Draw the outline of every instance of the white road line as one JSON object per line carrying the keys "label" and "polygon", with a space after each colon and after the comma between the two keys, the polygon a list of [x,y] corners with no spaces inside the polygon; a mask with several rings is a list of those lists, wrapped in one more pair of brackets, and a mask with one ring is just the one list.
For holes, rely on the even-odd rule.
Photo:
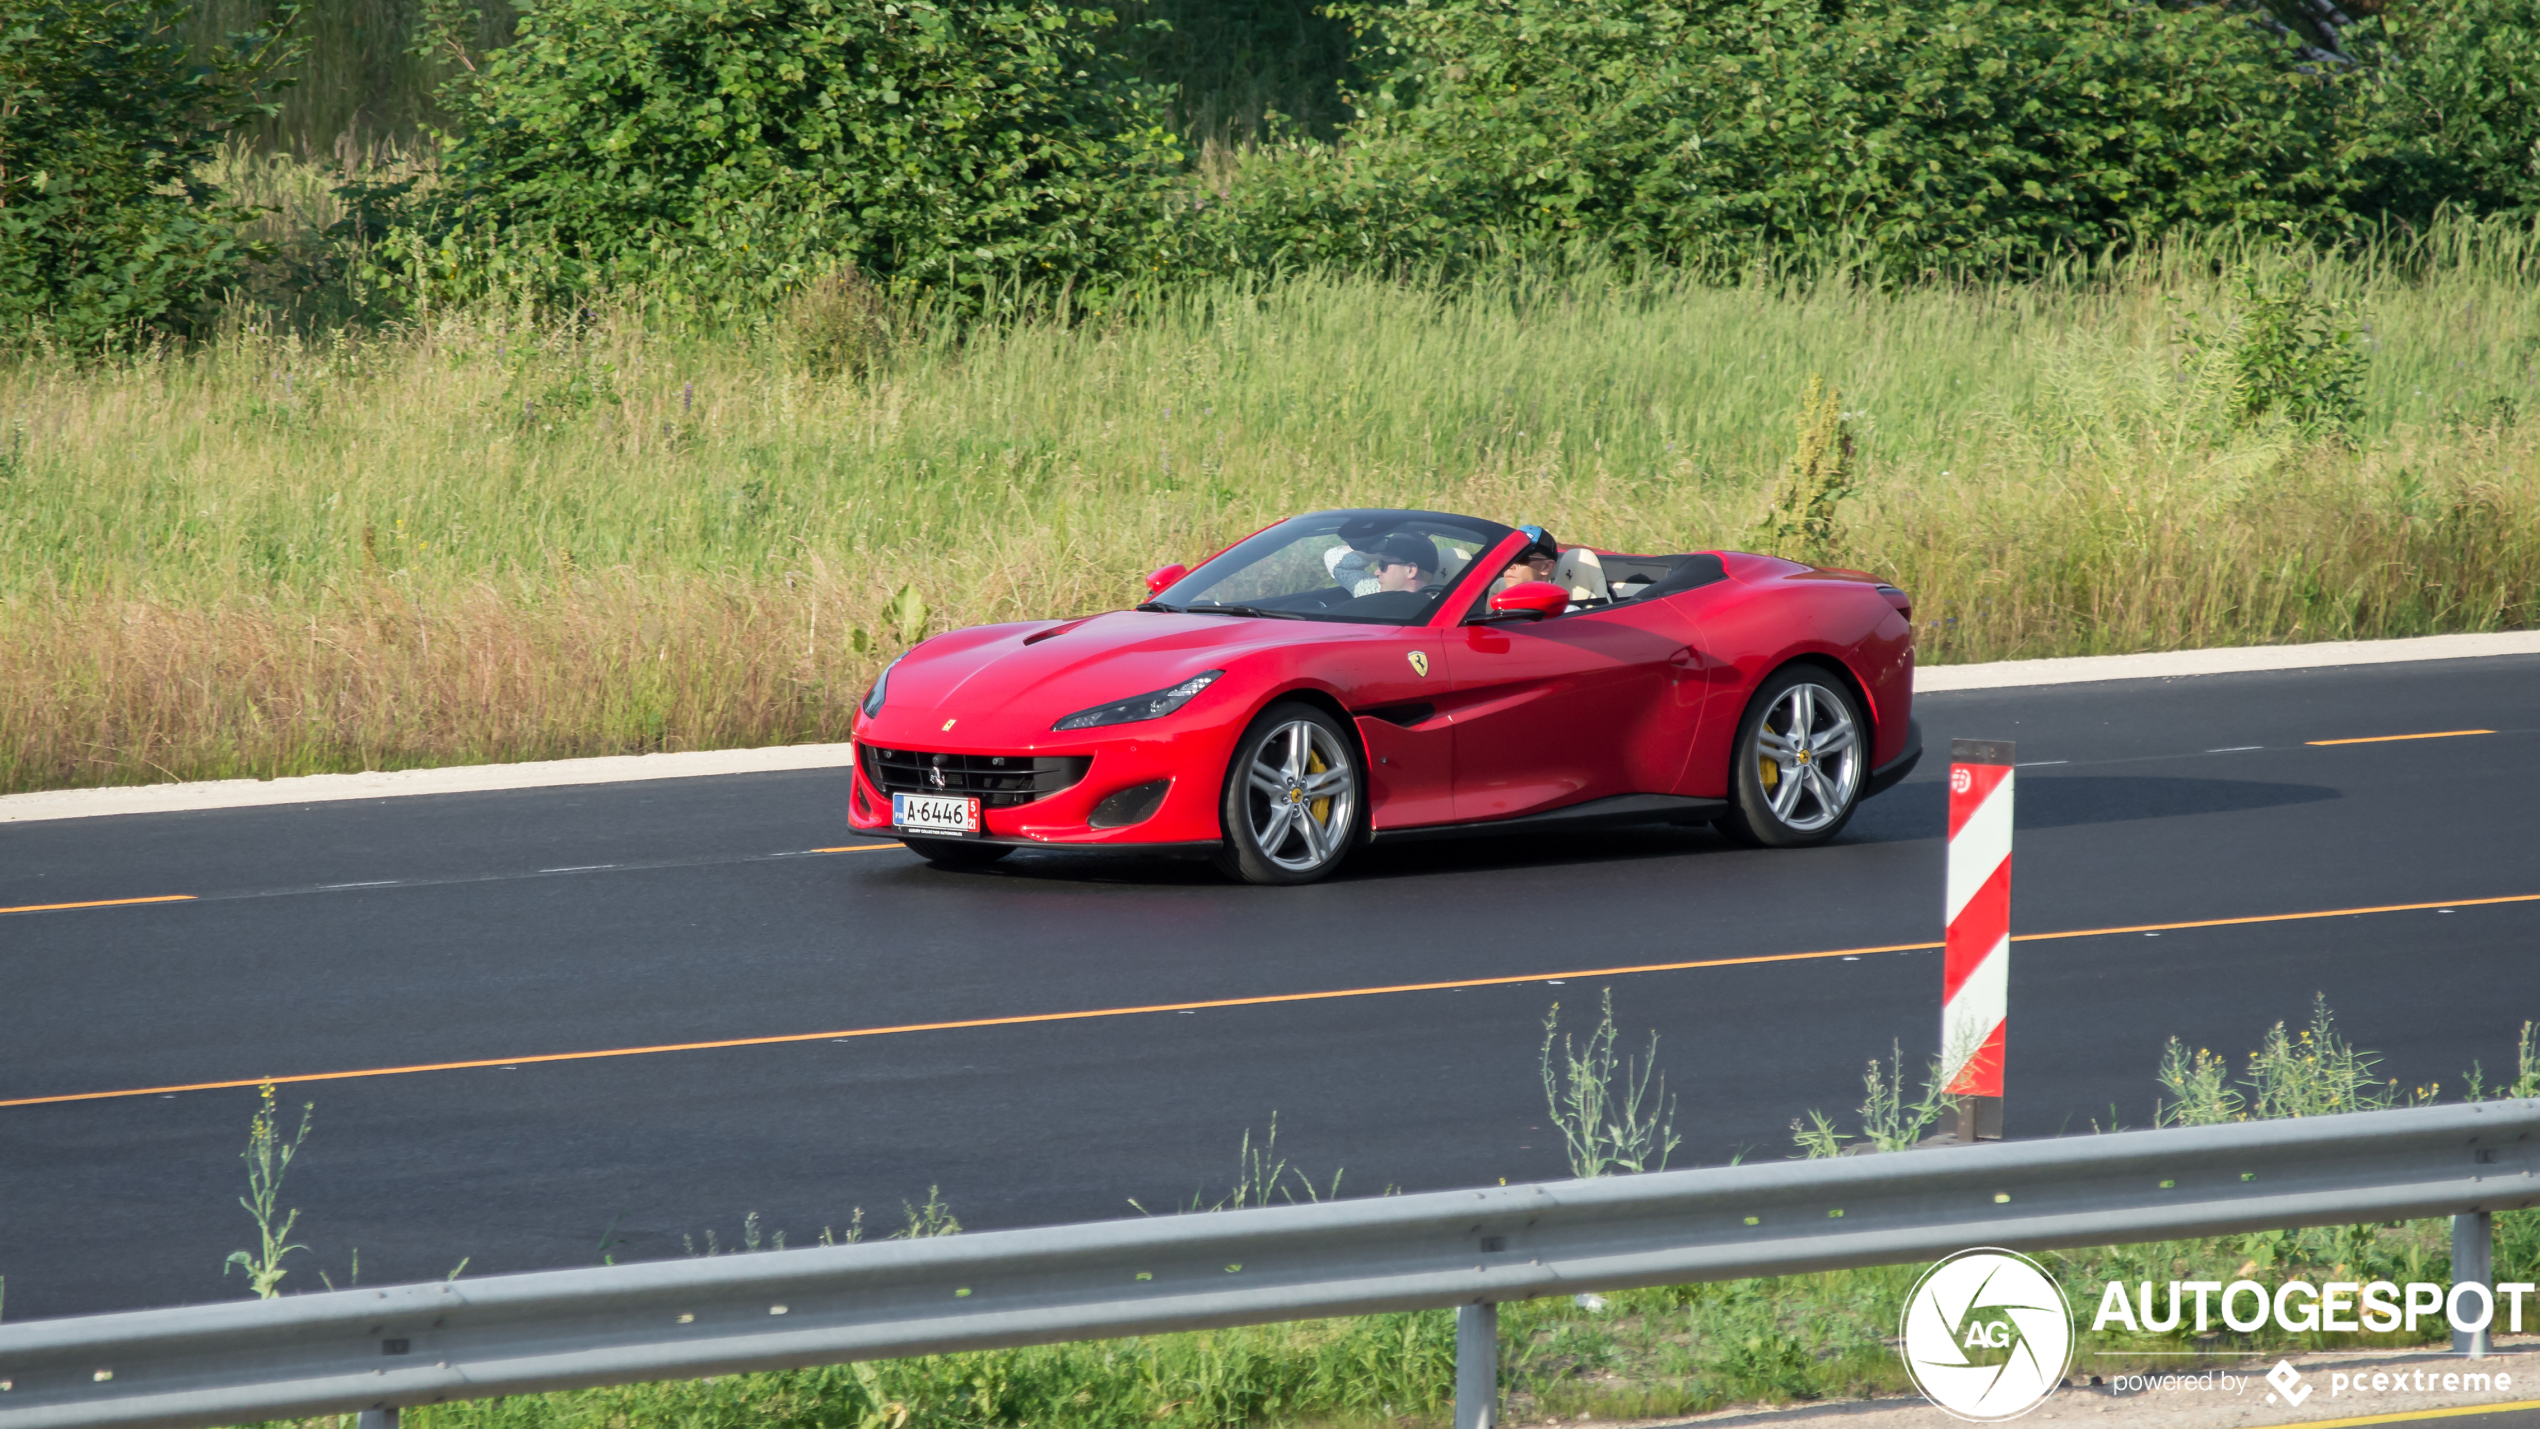
{"label": "white road line", "polygon": [[1916,669],[1916,694],[2236,673],[2344,667],[2418,661],[2540,654],[2540,631],[2449,635],[2378,641],[2352,641],[2171,651],[2109,656],[2072,657]]}

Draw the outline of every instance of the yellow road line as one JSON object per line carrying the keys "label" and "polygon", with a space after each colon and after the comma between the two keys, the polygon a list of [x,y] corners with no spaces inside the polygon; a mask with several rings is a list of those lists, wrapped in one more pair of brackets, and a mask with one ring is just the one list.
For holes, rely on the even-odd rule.
{"label": "yellow road line", "polygon": [[2447,900],[2391,905],[2381,905],[2156,924],[2012,935],[2012,941],[2035,941],[2186,929],[2311,920],[2337,917],[2540,901],[2540,893],[2457,900]]}
{"label": "yellow road line", "polygon": [[2307,1421],[2281,1426],[2281,1429],[2347,1429],[2351,1427],[2413,1422],[2424,1420],[2474,1416],[2522,1410],[2540,1409],[2540,1400],[2527,1400],[2513,1403],[2414,1410],[2322,1421]]}
{"label": "yellow road line", "polygon": [[896,842],[874,844],[820,848],[813,849],[806,851],[812,853],[839,853],[904,848],[902,844]]}
{"label": "yellow road line", "polygon": [[[0,1100],[0,1108],[251,1087],[269,1082],[280,1085],[433,1072],[596,1060],[677,1052],[753,1047],[943,1031],[1069,1022],[1093,1019],[1370,997],[1420,992],[1837,958],[1942,948],[1940,941],[1898,944],[1523,974],[991,1017],[466,1060],[291,1075],[274,1075]],[[2015,942],[2279,922],[2451,907],[2540,902],[2540,893],[2017,935]]]}
{"label": "yellow road line", "polygon": [[153,896],[9,907],[0,907],[0,915],[91,908],[163,903],[195,900],[197,895],[161,895]]}
{"label": "yellow road line", "polygon": [[2450,731],[2306,741],[2309,746],[2330,746],[2484,735],[2496,733],[2488,728]]}

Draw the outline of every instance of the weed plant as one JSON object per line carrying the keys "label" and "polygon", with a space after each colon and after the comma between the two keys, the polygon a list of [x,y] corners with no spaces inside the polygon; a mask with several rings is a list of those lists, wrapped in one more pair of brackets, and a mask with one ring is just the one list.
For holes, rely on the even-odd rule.
{"label": "weed plant", "polygon": [[[1257,1146],[1251,1142],[1248,1128],[1241,1134],[1237,1162],[1237,1172],[1231,1188],[1214,1201],[1207,1200],[1205,1190],[1195,1190],[1186,1204],[1175,1209],[1183,1213],[1208,1212],[1298,1202],[1300,1191],[1306,1203],[1339,1198],[1343,1170],[1336,1167],[1327,1186],[1321,1186],[1301,1170],[1292,1167],[1276,1150],[1278,1123],[1276,1110],[1272,1112],[1263,1143]],[[1133,1198],[1127,1203],[1142,1214],[1154,1214]]]}
{"label": "weed plant", "polygon": [[1600,1021],[1579,1047],[1558,1030],[1559,1002],[1553,1003],[1544,1021],[1544,1038],[1539,1051],[1539,1070],[1549,1118],[1563,1135],[1566,1156],[1574,1175],[1581,1178],[1662,1170],[1681,1140],[1672,1127],[1675,1105],[1656,1069],[1658,1034],[1653,1030],[1643,1057],[1617,1056],[1619,1032],[1613,1020],[1610,986],[1602,992]]}
{"label": "weed plant", "polygon": [[298,1210],[280,1207],[281,1191],[289,1166],[310,1133],[314,1103],[305,1104],[297,1132],[286,1139],[281,1133],[275,1086],[267,1082],[258,1087],[259,1105],[251,1120],[249,1143],[240,1156],[246,1162],[249,1191],[238,1202],[257,1226],[258,1246],[232,1252],[223,1265],[223,1275],[234,1267],[246,1275],[253,1295],[266,1299],[277,1298],[288,1271],[284,1262],[290,1253],[308,1248],[289,1240],[298,1219]]}

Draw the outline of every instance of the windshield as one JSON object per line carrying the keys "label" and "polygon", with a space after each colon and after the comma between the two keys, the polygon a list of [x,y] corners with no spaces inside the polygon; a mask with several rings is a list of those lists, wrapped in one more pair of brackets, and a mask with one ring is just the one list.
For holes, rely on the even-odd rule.
{"label": "windshield", "polygon": [[1358,510],[1317,513],[1298,517],[1261,532],[1216,557],[1160,594],[1148,609],[1396,625],[1424,623],[1478,555],[1508,535],[1509,528],[1472,518],[1420,511]]}

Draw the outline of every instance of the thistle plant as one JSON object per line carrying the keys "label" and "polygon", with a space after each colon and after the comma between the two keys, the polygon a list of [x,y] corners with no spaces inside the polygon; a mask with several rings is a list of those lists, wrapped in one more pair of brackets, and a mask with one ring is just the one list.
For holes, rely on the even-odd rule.
{"label": "thistle plant", "polygon": [[[1664,1169],[1671,1152],[1682,1142],[1671,1126],[1676,1102],[1666,1094],[1664,1078],[1654,1075],[1658,1035],[1653,1029],[1644,1060],[1617,1056],[1618,1031],[1612,1018],[1610,987],[1603,991],[1601,1020],[1579,1049],[1557,1031],[1559,1002],[1553,1003],[1545,1020],[1539,1067],[1550,1119],[1561,1132],[1572,1173],[1581,1179]],[[1553,1051],[1557,1039],[1561,1052],[1558,1068]]]}
{"label": "thistle plant", "polygon": [[304,1103],[302,1119],[295,1135],[286,1141],[279,1136],[275,1086],[270,1081],[259,1086],[259,1107],[252,1120],[249,1144],[240,1156],[247,1162],[249,1191],[239,1202],[256,1224],[260,1241],[257,1250],[234,1250],[223,1264],[224,1278],[232,1267],[244,1272],[256,1298],[277,1298],[278,1286],[287,1273],[282,1262],[289,1253],[308,1248],[288,1240],[297,1218],[297,1210],[279,1211],[281,1187],[289,1165],[310,1131],[313,1103]]}

